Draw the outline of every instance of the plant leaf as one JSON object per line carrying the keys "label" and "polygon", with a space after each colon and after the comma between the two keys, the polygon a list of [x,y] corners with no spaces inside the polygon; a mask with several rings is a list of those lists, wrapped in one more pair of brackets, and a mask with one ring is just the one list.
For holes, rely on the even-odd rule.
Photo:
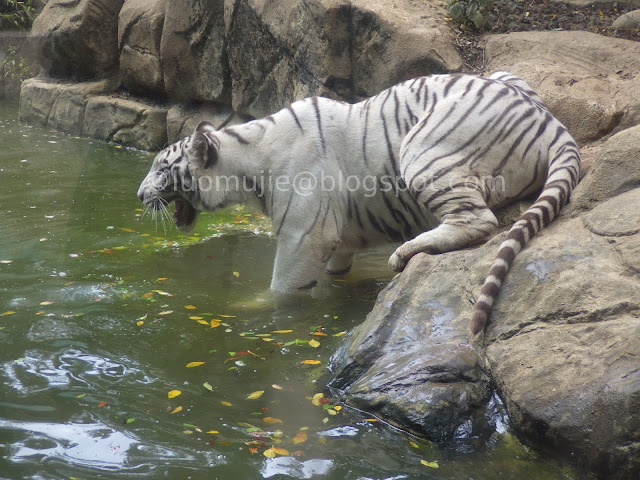
{"label": "plant leaf", "polygon": [[187,364],[186,365],[187,368],[192,368],[200,366],[204,364],[205,364],[205,362],[199,361],[194,361],[196,362],[191,362]]}
{"label": "plant leaf", "polygon": [[179,390],[172,390],[168,392],[168,398],[171,399],[176,397],[180,395],[181,395],[182,392]]}
{"label": "plant leaf", "polygon": [[263,395],[264,391],[255,391],[247,396],[247,399],[250,400],[254,399],[258,399]]}

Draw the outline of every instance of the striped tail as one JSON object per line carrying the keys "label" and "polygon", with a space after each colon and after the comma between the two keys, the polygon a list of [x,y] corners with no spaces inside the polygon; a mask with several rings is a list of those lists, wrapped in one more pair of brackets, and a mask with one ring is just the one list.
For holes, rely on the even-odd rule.
{"label": "striped tail", "polygon": [[547,180],[540,195],[535,202],[520,218],[509,231],[506,239],[501,245],[487,277],[484,283],[479,297],[475,304],[471,320],[471,332],[476,335],[483,330],[487,322],[492,306],[509,269],[515,257],[531,238],[553,221],[568,200],[580,177],[580,156],[575,142],[565,130],[557,141],[562,143],[550,158]]}

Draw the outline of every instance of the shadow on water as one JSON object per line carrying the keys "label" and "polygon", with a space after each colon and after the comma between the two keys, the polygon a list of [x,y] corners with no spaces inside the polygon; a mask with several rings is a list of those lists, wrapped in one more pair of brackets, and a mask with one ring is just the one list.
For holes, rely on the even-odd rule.
{"label": "shadow on water", "polygon": [[267,292],[275,247],[266,221],[239,207],[203,217],[194,233],[184,237],[143,217],[135,193],[151,162],[150,154],[17,124],[15,108],[0,105],[0,206],[0,477],[8,479],[127,478],[257,479],[262,478],[388,479],[566,478],[560,468],[532,457],[501,427],[488,442],[466,437],[446,449],[398,431],[362,413],[320,400],[328,392],[322,380],[330,354],[341,344],[343,334],[362,321],[390,276],[385,261],[392,247],[360,254],[353,272],[334,283],[330,297],[320,300],[305,296],[274,303]]}

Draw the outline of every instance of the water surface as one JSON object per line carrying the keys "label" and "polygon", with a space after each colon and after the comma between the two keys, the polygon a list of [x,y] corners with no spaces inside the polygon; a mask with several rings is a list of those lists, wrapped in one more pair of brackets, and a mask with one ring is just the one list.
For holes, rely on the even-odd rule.
{"label": "water surface", "polygon": [[331,297],[319,301],[306,296],[275,306],[264,293],[268,287],[275,248],[267,221],[239,207],[213,215],[203,215],[194,234],[182,237],[172,227],[143,216],[135,193],[151,162],[151,154],[100,142],[76,138],[18,123],[16,107],[0,104],[0,414],[0,477],[8,479],[209,479],[312,478],[335,479],[544,479],[567,478],[559,467],[528,454],[507,432],[499,414],[496,432],[488,442],[463,436],[445,448],[413,437],[359,412],[325,401],[326,366],[332,352],[341,344],[343,334],[363,320],[378,292],[391,277],[385,265],[392,246],[358,255],[353,273],[334,284]]}

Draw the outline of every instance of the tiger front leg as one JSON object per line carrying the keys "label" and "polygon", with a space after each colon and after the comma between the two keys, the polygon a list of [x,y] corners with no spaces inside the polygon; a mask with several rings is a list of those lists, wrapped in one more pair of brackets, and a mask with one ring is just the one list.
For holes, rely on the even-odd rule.
{"label": "tiger front leg", "polygon": [[319,245],[317,241],[307,235],[300,238],[290,235],[279,235],[270,290],[281,293],[298,293],[312,290],[319,285],[326,283],[327,276],[325,268],[330,254],[322,252],[327,249]]}
{"label": "tiger front leg", "polygon": [[425,232],[406,242],[398,248],[391,256],[388,263],[391,270],[398,272],[403,271],[410,259],[417,254],[422,252],[430,254],[443,253],[464,248],[484,239],[495,231],[497,227],[497,219],[488,208],[484,207],[448,214],[443,217],[439,226],[432,230]]}

